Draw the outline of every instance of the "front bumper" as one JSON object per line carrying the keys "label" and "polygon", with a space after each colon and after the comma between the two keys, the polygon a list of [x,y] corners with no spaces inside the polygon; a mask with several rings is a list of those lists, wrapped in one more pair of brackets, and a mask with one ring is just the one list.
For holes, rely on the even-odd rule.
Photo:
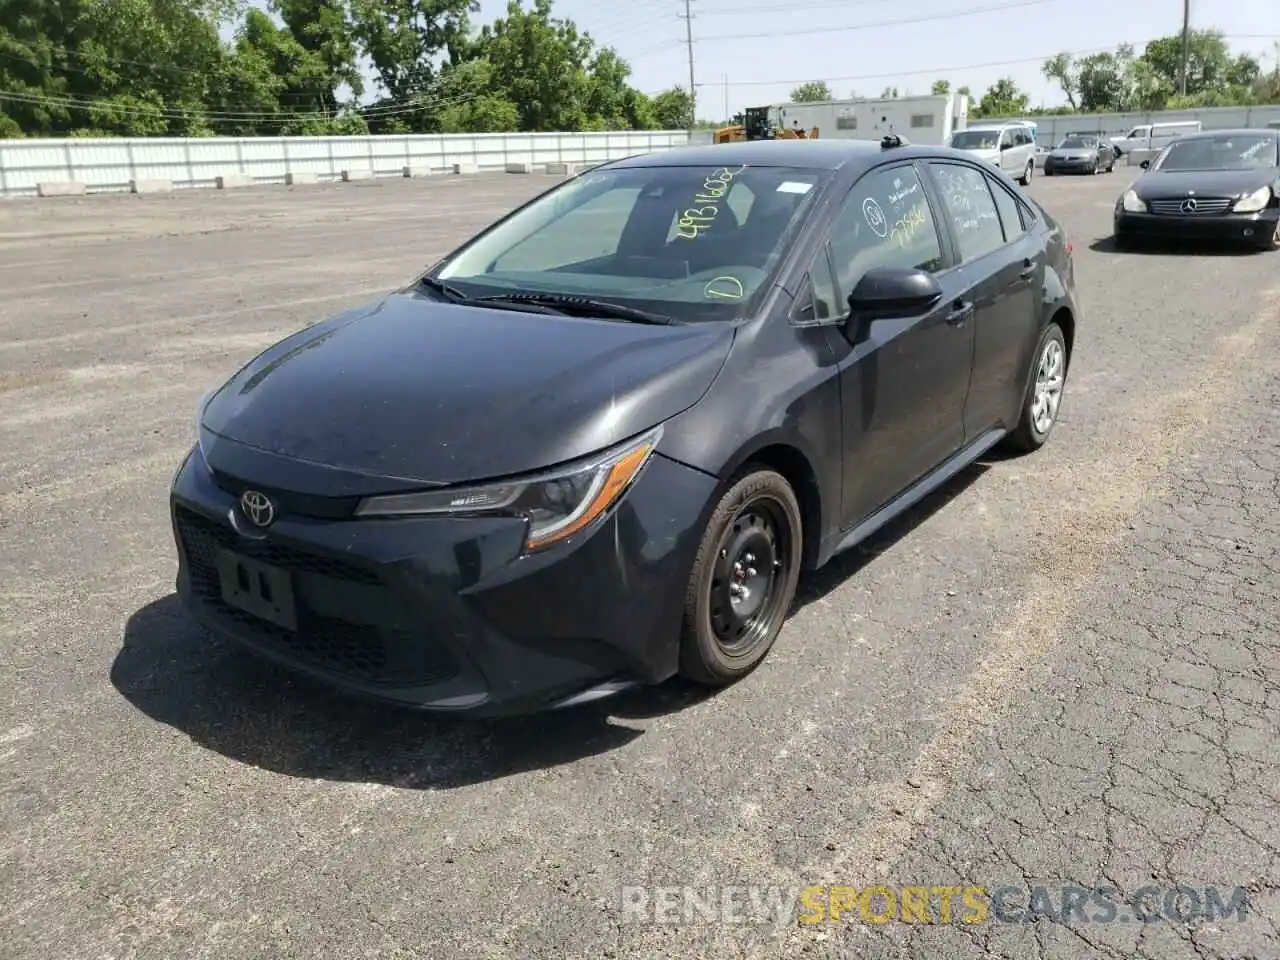
{"label": "front bumper", "polygon": [[[179,558],[177,591],[196,620],[267,658],[351,693],[421,709],[490,715],[531,712],[590,699],[634,685],[660,682],[675,673],[683,597],[715,479],[656,454],[612,511],[582,535],[539,554],[521,556],[525,522],[515,518],[454,518],[338,519],[284,512],[263,535],[243,520],[236,492],[250,482],[274,493],[271,477],[215,478],[197,447],[174,479],[170,510]],[[218,561],[229,553],[283,572],[293,616],[283,627],[231,604],[224,596]]]}
{"label": "front bumper", "polygon": [[1086,173],[1098,168],[1099,164],[1097,160],[1092,159],[1076,160],[1071,160],[1047,158],[1044,163],[1044,173],[1049,174],[1078,173]]}
{"label": "front bumper", "polygon": [[1114,213],[1114,228],[1116,236],[1195,240],[1200,241],[1237,241],[1257,243],[1274,234],[1280,210],[1273,206],[1259,212],[1250,214],[1194,215],[1181,216],[1144,213],[1132,213],[1120,210]]}

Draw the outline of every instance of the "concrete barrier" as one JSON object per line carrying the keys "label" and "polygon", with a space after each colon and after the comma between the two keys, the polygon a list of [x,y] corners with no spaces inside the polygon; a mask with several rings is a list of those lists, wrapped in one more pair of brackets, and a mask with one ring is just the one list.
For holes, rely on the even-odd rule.
{"label": "concrete barrier", "polygon": [[505,167],[506,172],[510,174],[528,174],[532,172],[532,164],[524,162],[508,162]]}
{"label": "concrete barrier", "polygon": [[586,166],[582,164],[567,162],[548,162],[545,167],[546,173],[553,175],[562,175],[571,176],[580,173]]}
{"label": "concrete barrier", "polygon": [[434,175],[434,169],[428,165],[425,164],[421,165],[406,165],[403,169],[403,176],[406,178],[412,178],[425,177]]}
{"label": "concrete barrier", "polygon": [[157,179],[135,179],[130,181],[130,192],[136,194],[168,193],[173,190],[172,180],[156,178]]}
{"label": "concrete barrier", "polygon": [[317,174],[313,172],[288,172],[285,177],[285,183],[290,186],[301,185],[308,185],[317,184],[319,179]]}
{"label": "concrete barrier", "polygon": [[368,168],[350,168],[341,171],[341,178],[343,182],[349,182],[373,179],[373,171]]}
{"label": "concrete barrier", "polygon": [[58,197],[81,196],[87,194],[87,185],[77,181],[58,181],[54,182],[42,182],[37,184],[37,196],[42,197]]}
{"label": "concrete barrier", "polygon": [[473,162],[460,162],[452,165],[452,172],[456,175],[477,174],[479,171],[478,165]]}
{"label": "concrete barrier", "polygon": [[216,179],[216,187],[220,190],[251,186],[255,183],[251,175],[237,173],[219,176]]}

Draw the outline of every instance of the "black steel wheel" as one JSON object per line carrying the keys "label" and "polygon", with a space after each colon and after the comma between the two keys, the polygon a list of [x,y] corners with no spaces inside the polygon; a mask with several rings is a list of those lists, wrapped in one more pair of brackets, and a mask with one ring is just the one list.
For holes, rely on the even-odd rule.
{"label": "black steel wheel", "polygon": [[683,636],[681,640],[680,671],[688,679],[719,687],[740,679],[761,662],[771,648],[787,616],[795,594],[802,558],[802,524],[799,506],[792,488],[780,474],[766,468],[750,468],[725,492],[709,522],[696,557],[686,596]]}

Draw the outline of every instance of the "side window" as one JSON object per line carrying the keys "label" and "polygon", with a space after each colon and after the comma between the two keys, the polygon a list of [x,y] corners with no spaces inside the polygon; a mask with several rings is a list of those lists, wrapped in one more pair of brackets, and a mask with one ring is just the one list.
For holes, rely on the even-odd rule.
{"label": "side window", "polygon": [[876,267],[899,267],[938,272],[945,264],[934,216],[915,168],[908,165],[873,170],[857,182],[851,190],[833,225],[830,243],[832,265],[836,275],[837,303],[843,303],[869,269]]}
{"label": "side window", "polygon": [[937,178],[944,206],[953,226],[962,263],[972,260],[998,249],[1005,243],[999,215],[985,174],[974,168],[954,163],[932,162],[931,167]]}
{"label": "side window", "polygon": [[1017,200],[1001,185],[988,178],[988,187],[994,197],[1001,224],[1003,228],[1005,242],[1011,242],[1026,233],[1026,228],[1021,207]]}
{"label": "side window", "polygon": [[1002,148],[1013,145],[1013,132],[1009,130],[1004,130],[1001,136],[1000,145]]}
{"label": "side window", "polygon": [[844,315],[847,311],[842,301],[847,298],[839,295],[832,272],[827,249],[825,245],[815,257],[808,272],[808,290],[801,293],[796,310],[792,313],[792,322],[800,325],[815,324],[833,320]]}

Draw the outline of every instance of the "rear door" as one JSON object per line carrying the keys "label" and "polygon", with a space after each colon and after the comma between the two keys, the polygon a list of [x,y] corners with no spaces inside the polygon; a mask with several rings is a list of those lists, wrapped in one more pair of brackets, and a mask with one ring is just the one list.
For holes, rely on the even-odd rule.
{"label": "rear door", "polygon": [[974,307],[974,355],[972,377],[963,418],[966,443],[994,427],[1011,428],[1020,404],[1023,374],[1021,359],[1028,338],[1035,335],[1040,294],[1044,281],[1044,253],[1033,230],[1033,213],[1000,181],[977,166],[957,161],[937,161],[927,162],[955,239],[959,267]]}

